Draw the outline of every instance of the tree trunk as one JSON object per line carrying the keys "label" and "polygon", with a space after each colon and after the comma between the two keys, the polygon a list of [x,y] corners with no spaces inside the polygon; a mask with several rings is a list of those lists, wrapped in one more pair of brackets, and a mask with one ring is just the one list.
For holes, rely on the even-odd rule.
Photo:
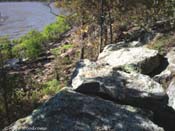
{"label": "tree trunk", "polygon": [[7,91],[8,93],[7,88],[7,82],[6,84],[7,81],[5,71],[3,74],[4,79],[3,77],[3,82],[2,83],[4,84],[2,84],[4,92],[3,91],[4,104],[6,112],[6,116],[8,124],[10,124],[10,119],[9,112],[8,99]]}
{"label": "tree trunk", "polygon": [[8,101],[8,97],[7,92],[8,92],[7,88],[8,88],[7,84],[6,73],[4,66],[4,62],[3,57],[1,52],[1,48],[0,51],[0,59],[1,57],[0,62],[0,69],[1,67],[0,73],[1,77],[0,75],[1,78],[0,87],[1,88],[3,89],[3,93],[4,105],[6,113],[6,116],[8,124],[10,124],[9,110]]}
{"label": "tree trunk", "polygon": [[107,45],[108,41],[108,28],[106,24],[104,27],[104,46]]}
{"label": "tree trunk", "polygon": [[99,54],[102,50],[103,46],[103,31],[104,17],[104,0],[101,0],[101,7],[100,20],[100,41],[99,50]]}
{"label": "tree trunk", "polygon": [[84,41],[83,43],[84,39],[82,39],[82,41],[80,43],[80,49],[81,47],[80,52],[80,60],[83,59],[84,59]]}
{"label": "tree trunk", "polygon": [[84,59],[84,41],[86,37],[87,34],[86,34],[85,30],[83,30],[85,24],[84,21],[84,17],[82,17],[81,27],[82,25],[81,29],[82,27],[81,36],[80,49],[80,60],[83,59]]}
{"label": "tree trunk", "polygon": [[109,19],[110,33],[110,44],[112,44],[113,40],[113,33],[112,22],[111,11],[110,6],[108,6],[109,10]]}

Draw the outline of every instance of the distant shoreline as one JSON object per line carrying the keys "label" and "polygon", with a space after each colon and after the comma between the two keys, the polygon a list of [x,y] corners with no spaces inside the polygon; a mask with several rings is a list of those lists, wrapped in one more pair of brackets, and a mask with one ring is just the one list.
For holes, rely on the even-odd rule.
{"label": "distant shoreline", "polygon": [[[18,38],[24,34],[25,34],[31,30],[32,29],[36,29],[37,31],[41,31],[48,25],[55,22],[57,16],[60,15],[61,9],[59,9],[55,8],[53,4],[49,5],[50,4],[49,2],[39,1],[20,1],[18,2],[11,1],[7,2],[0,2],[0,8],[3,7],[0,10],[0,30],[6,29],[4,30],[6,31],[0,32],[0,37],[7,36],[8,36],[10,40],[14,40],[14,39]],[[10,16],[13,15],[12,11],[10,11],[10,7],[13,6],[13,5],[18,8],[19,11],[21,11],[21,15],[24,15],[20,17],[18,15],[13,18],[13,17]],[[25,17],[26,14],[22,14],[23,10],[25,12],[32,12],[30,17],[31,17],[39,21],[40,21],[40,23],[31,21],[30,19],[26,19],[27,16]],[[40,12],[39,10],[41,10],[41,12],[38,17],[35,14],[35,12],[29,10],[33,10],[32,7],[35,6],[36,4],[36,8],[40,8],[37,12]],[[46,17],[47,15],[48,20],[46,20],[43,16],[43,18],[41,17],[43,13],[42,13],[43,11]],[[27,8],[27,11],[25,11],[25,8],[23,7],[28,7],[28,6],[28,4],[30,8]],[[9,9],[6,13],[6,5]],[[9,21],[14,21],[14,23],[10,23]],[[16,26],[15,24],[16,20],[18,24]],[[9,19],[6,18],[7,15],[9,18]],[[27,21],[24,23],[22,22]],[[8,20],[6,21],[5,21],[6,19]],[[15,8],[14,11],[15,13]],[[22,25],[20,24],[23,23]],[[11,28],[8,27],[10,26]],[[19,2],[19,6],[18,4]],[[20,8],[21,7],[23,8]],[[39,13],[36,13],[37,14]],[[27,22],[28,21],[30,22]],[[30,24],[31,23],[33,24]]]}

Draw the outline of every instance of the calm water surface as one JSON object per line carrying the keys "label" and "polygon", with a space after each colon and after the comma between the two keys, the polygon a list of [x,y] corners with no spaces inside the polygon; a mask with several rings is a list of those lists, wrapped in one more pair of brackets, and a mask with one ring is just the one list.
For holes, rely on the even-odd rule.
{"label": "calm water surface", "polygon": [[[0,2],[0,19],[0,36],[4,36],[8,35],[11,39],[17,38],[25,34],[32,29],[37,29],[35,30],[41,31],[44,27],[45,26],[55,21],[56,20],[56,16],[54,16],[51,12],[50,14],[50,10],[48,6],[46,6],[46,3],[38,2]],[[52,4],[53,11],[58,14],[62,13],[61,12],[61,10],[59,9],[54,8]]]}

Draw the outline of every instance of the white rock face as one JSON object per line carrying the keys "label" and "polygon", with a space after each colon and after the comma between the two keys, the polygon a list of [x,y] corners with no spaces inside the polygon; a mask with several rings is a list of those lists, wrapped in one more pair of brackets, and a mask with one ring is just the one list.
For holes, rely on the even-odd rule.
{"label": "white rock face", "polygon": [[169,106],[171,106],[175,111],[175,48],[172,48],[166,56],[167,59],[169,64],[167,68],[160,74],[154,77],[154,79],[163,85],[165,89],[166,88],[167,89],[167,93],[169,97]]}
{"label": "white rock face", "polygon": [[[143,75],[138,73],[128,73],[121,71],[113,69],[111,66],[107,65],[98,65],[100,64],[93,62],[88,61],[90,60],[85,60],[80,62],[75,72],[73,73],[75,74],[72,80],[72,86],[74,90],[84,93],[89,94],[93,94],[97,95],[98,94],[105,95],[116,101],[120,100],[130,104],[131,105],[136,104],[136,103],[140,106],[145,106],[153,108],[157,108],[161,105],[167,104],[168,101],[167,96],[164,90],[161,85],[153,80],[148,76]],[[149,105],[148,103],[149,100]]]}
{"label": "white rock face", "polygon": [[170,84],[167,90],[167,93],[169,97],[169,106],[171,106],[175,111],[175,79],[173,79]]}
{"label": "white rock face", "polygon": [[[132,71],[133,66],[141,71],[141,72],[146,74],[152,71],[160,65],[160,61],[159,56],[157,51],[148,49],[144,47],[118,49],[118,45],[108,45],[104,50],[99,56],[97,62],[92,62],[88,60],[81,61],[77,67],[74,73],[72,81],[72,86],[74,90],[84,93],[89,94],[98,95],[112,99],[115,101],[121,101],[128,104],[133,105],[154,109],[159,108],[159,106],[165,105],[168,103],[168,99],[167,95],[161,85],[153,80],[148,76]],[[126,67],[130,69],[129,73],[125,72],[121,69]]]}
{"label": "white rock face", "polygon": [[167,55],[168,60],[169,64],[169,65],[166,71],[164,72],[168,72],[166,73],[170,72],[169,78],[173,78],[172,79],[168,87],[167,92],[167,93],[169,97],[169,106],[171,106],[175,111],[175,48],[172,48],[171,50]]}
{"label": "white rock face", "polygon": [[158,53],[158,51],[149,49],[144,47],[130,48],[125,48],[117,50],[115,50],[115,45],[108,45],[100,55],[99,54],[98,61],[96,62],[103,64],[108,64],[114,68],[116,68],[127,65],[134,65],[138,67],[139,68],[141,68],[142,72],[146,73],[146,74],[151,72],[160,65],[160,61]]}

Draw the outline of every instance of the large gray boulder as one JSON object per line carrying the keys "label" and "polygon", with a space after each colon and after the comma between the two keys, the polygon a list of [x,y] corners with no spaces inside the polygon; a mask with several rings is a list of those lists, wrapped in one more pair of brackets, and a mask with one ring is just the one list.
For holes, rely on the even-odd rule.
{"label": "large gray boulder", "polygon": [[175,111],[175,78],[174,78],[169,85],[168,90],[167,88],[167,93],[169,97],[169,106],[173,108]]}
{"label": "large gray boulder", "polygon": [[92,97],[80,94],[73,91],[68,90],[64,89],[37,110],[33,112],[30,116],[19,120],[2,131],[31,131],[35,130],[54,131],[130,131],[164,131],[163,129],[154,124],[151,120],[151,113],[148,112],[146,113],[139,109],[129,106],[114,104],[112,102],[101,99],[96,97]]}
{"label": "large gray boulder", "polygon": [[114,68],[123,68],[130,66],[128,67],[137,68],[134,70],[136,70],[144,74],[148,74],[155,70],[155,69],[159,67],[160,63],[160,57],[158,53],[158,51],[149,49],[145,47],[129,48],[117,49],[117,45],[113,44],[115,45],[110,45],[106,46],[103,52],[99,54],[98,60],[97,62],[101,64],[107,64],[113,67]]}
{"label": "large gray boulder", "polygon": [[118,70],[112,69],[114,68],[108,65],[102,65],[95,62],[92,62],[88,60],[82,60],[78,65],[74,73],[72,81],[72,85],[73,89],[79,92],[92,95],[97,95],[110,100],[117,102],[123,102],[121,103],[147,108],[153,110],[159,109],[161,107],[168,104],[168,98],[164,90],[161,85],[153,80],[148,76],[142,74],[131,72],[133,73],[128,73]]}
{"label": "large gray boulder", "polygon": [[167,68],[158,75],[155,76],[154,79],[155,80],[163,85],[163,86],[166,90],[169,97],[169,106],[173,108],[175,111],[175,48],[172,48],[168,53],[166,56],[167,60],[169,64]]}
{"label": "large gray boulder", "polygon": [[175,48],[172,48],[165,57],[167,59],[168,63],[168,65],[166,69],[164,70],[159,74],[155,76],[154,75],[154,80],[155,80],[160,83],[165,87],[163,88],[168,88],[169,85],[171,81],[175,75]]}
{"label": "large gray boulder", "polygon": [[103,52],[105,52],[109,50],[111,51],[114,50],[112,51],[117,50],[124,48],[129,48],[138,47],[142,45],[142,43],[138,41],[127,42],[125,41],[121,41],[115,44],[110,44],[106,46],[103,50]]}

